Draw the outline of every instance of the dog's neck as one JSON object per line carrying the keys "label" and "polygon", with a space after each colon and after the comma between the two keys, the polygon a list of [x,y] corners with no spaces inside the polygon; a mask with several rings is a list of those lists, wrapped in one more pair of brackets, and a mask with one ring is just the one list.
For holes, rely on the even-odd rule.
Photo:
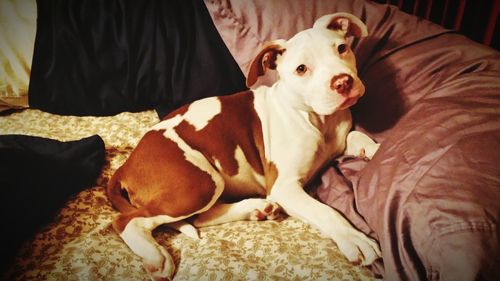
{"label": "dog's neck", "polygon": [[312,108],[306,104],[304,100],[302,95],[297,95],[299,94],[294,93],[294,89],[292,89],[285,83],[281,83],[278,80],[272,87],[273,97],[277,99],[279,102],[285,106],[290,107],[297,111],[312,112]]}
{"label": "dog's neck", "polygon": [[275,99],[281,104],[287,106],[295,111],[296,111],[306,119],[308,119],[310,123],[320,131],[322,131],[327,116],[321,115],[313,111],[312,107],[306,104],[302,96],[293,94],[293,89],[289,89],[289,87],[285,84],[281,83],[278,81],[270,87],[272,92],[273,92],[270,96]]}
{"label": "dog's neck", "polygon": [[324,124],[326,119],[326,116],[322,115],[319,115],[313,112],[308,112],[308,116],[309,120],[319,131],[323,131]]}

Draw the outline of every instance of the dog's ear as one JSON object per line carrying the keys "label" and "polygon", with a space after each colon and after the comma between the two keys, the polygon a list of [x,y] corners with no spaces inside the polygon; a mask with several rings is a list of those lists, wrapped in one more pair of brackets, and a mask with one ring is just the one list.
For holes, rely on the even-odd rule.
{"label": "dog's ear", "polygon": [[277,56],[282,54],[285,51],[284,44],[287,41],[279,39],[281,40],[276,40],[266,43],[262,49],[257,55],[252,62],[249,69],[246,81],[246,84],[249,88],[256,83],[258,77],[264,75],[267,69],[276,69],[277,65],[276,64]]}
{"label": "dog's ear", "polygon": [[327,28],[336,31],[340,32],[346,37],[354,36],[359,38],[360,37],[364,37],[368,35],[367,27],[359,18],[349,13],[335,13],[333,14],[325,15],[316,20],[312,28]]}

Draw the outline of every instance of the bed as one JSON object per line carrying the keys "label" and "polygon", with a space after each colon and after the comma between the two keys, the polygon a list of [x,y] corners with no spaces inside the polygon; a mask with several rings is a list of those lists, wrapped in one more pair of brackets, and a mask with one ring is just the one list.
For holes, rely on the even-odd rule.
{"label": "bed", "polygon": [[[366,1],[214,1],[144,1],[139,4],[132,1],[46,1],[19,0],[0,2],[2,56],[0,138],[3,165],[0,184],[7,194],[2,212],[11,247],[2,253],[2,280],[148,280],[141,263],[110,226],[116,213],[107,199],[104,188],[113,172],[123,163],[143,134],[173,108],[200,97],[234,92],[245,88],[244,76],[256,50],[267,40],[289,37],[298,31],[310,27],[318,16],[337,11],[351,12],[367,24],[371,36],[351,42],[357,58],[359,72],[368,92],[353,109],[355,127],[373,137],[382,146],[372,160],[348,157],[340,158],[309,186],[311,195],[342,212],[359,229],[380,242],[384,257],[371,267],[352,265],[344,258],[333,242],[311,227],[293,218],[282,221],[238,222],[200,229],[199,241],[162,226],[154,232],[156,238],[173,256],[177,267],[176,280],[498,280],[500,267],[498,218],[500,214],[500,55],[497,50],[473,41],[455,31],[399,11],[397,7]],[[27,232],[12,213],[20,215],[32,226]],[[70,156],[53,160],[55,152]],[[112,37],[105,36],[117,30],[127,30]],[[81,174],[89,175],[84,179],[74,180]]]}
{"label": "bed", "polygon": [[[159,120],[154,110],[135,113],[124,113],[109,117],[88,117],[60,116],[32,109],[14,113],[1,119],[2,133],[30,134],[64,141],[77,140],[95,134],[101,136],[106,144],[106,164],[94,187],[85,188],[70,199],[49,224],[38,232],[34,238],[23,247],[9,273],[6,280],[149,280],[142,267],[142,261],[131,253],[121,239],[112,229],[111,222],[116,213],[108,201],[103,187],[115,169],[121,165],[145,131]],[[343,279],[371,280],[371,273],[366,269],[350,265],[330,240],[297,220],[289,219],[281,223],[268,221],[260,223],[239,222],[220,227],[207,227],[200,230],[201,240],[197,241],[167,228],[156,230],[156,238],[174,254],[178,268],[176,280],[232,280],[269,278],[278,280],[298,278],[319,280],[334,276]]]}

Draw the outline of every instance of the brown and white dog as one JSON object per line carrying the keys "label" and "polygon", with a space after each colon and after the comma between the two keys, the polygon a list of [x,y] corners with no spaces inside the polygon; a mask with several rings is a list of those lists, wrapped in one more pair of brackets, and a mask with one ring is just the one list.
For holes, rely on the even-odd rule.
{"label": "brown and white dog", "polygon": [[364,93],[364,87],[357,75],[355,56],[345,40],[350,36],[367,36],[366,26],[355,16],[343,12],[324,16],[317,20],[312,28],[298,33],[288,41],[276,40],[265,46],[255,58],[248,73],[247,85],[251,86],[269,69],[277,70],[279,77],[272,86],[260,86],[253,90],[228,96],[206,98],[184,106],[171,113],[145,134],[124,165],[117,170],[108,185],[108,195],[112,203],[121,213],[113,223],[114,228],[134,253],[142,257],[146,269],[154,281],[173,278],[175,266],[170,255],[156,242],[151,233],[158,225],[167,224],[193,237],[197,237],[196,227],[219,224],[239,220],[254,220],[273,219],[279,216],[281,208],[288,214],[314,226],[333,239],[348,260],[366,265],[370,264],[380,256],[378,243],[357,230],[338,212],[310,197],[302,188],[330,159],[347,151],[352,154],[365,153],[370,158],[379,146],[359,132],[351,132],[351,115],[349,109]]}

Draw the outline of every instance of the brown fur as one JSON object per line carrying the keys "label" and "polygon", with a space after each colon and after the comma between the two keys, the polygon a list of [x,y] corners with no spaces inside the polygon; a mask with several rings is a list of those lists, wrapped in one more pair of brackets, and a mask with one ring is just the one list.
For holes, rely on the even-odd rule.
{"label": "brown fur", "polygon": [[[256,112],[253,109],[253,94],[249,92],[243,92],[234,95],[219,97],[221,104],[221,113],[215,116],[202,130],[196,131],[194,127],[188,123],[184,121],[176,127],[176,131],[180,137],[194,149],[203,152],[206,158],[215,166],[215,160],[219,161],[222,168],[219,172],[231,177],[237,175],[239,167],[234,155],[237,145],[242,149],[246,158],[254,170],[259,174],[264,175],[262,156],[256,144],[257,143],[262,144],[262,138],[261,125]],[[250,196],[265,195],[265,191],[258,191],[257,194],[247,194]],[[227,191],[231,188],[226,186]],[[229,194],[226,192],[223,196]]]}
{"label": "brown fur", "polygon": [[[138,216],[147,217],[158,215],[168,215],[173,217],[186,216],[205,207],[214,195],[215,185],[210,175],[200,169],[185,159],[184,153],[177,144],[163,135],[164,130],[147,132],[123,166],[119,168],[110,181],[108,187],[108,196],[115,207],[123,213],[115,220],[114,227],[120,233],[131,219]],[[186,121],[182,121],[175,129],[176,133],[193,149],[201,152],[215,168],[215,160],[219,161],[221,168],[220,173],[228,177],[235,176],[238,172],[238,164],[234,156],[237,145],[241,148],[249,164],[256,173],[266,176],[266,186],[250,190],[245,194],[235,194],[231,192],[232,187],[226,184],[222,197],[223,201],[231,201],[240,199],[244,197],[263,197],[268,193],[277,175],[276,166],[265,161],[261,124],[253,105],[253,94],[251,90],[228,96],[219,97],[221,104],[221,113],[213,117],[205,127],[198,131]],[[190,105],[185,105],[167,116],[165,120],[185,113]],[[122,195],[122,188],[128,192],[129,201]]]}
{"label": "brown fur", "polygon": [[185,160],[184,153],[175,143],[164,136],[162,131],[149,131],[143,138],[123,166],[117,171],[118,175],[108,188],[108,194],[113,205],[123,210],[123,196],[118,194],[117,189],[122,188],[127,190],[130,201],[130,205],[138,209],[130,211],[132,207],[127,207],[117,220],[116,228],[122,230],[131,219],[138,216],[168,215],[174,217],[188,215],[200,209],[208,204],[214,194],[215,184],[210,176],[191,163]]}

